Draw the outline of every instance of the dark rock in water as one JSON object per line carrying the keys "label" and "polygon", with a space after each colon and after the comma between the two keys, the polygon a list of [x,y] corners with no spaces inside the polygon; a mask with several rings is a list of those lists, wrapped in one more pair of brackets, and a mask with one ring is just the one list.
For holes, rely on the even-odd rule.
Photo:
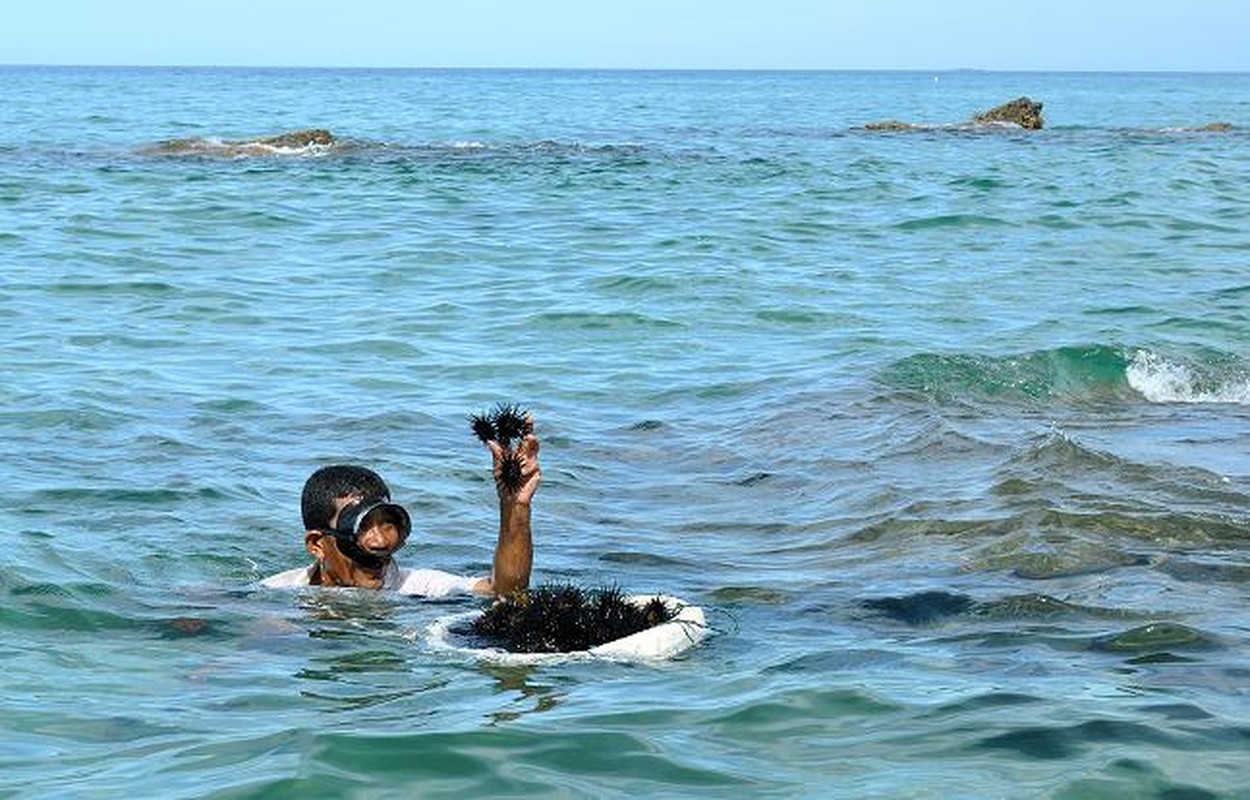
{"label": "dark rock in water", "polygon": [[144,150],[147,154],[168,155],[195,155],[215,157],[266,156],[283,152],[306,153],[312,148],[331,148],[340,142],[326,129],[305,129],[257,139],[228,141],[198,137],[167,140]]}
{"label": "dark rock in water", "polygon": [[642,631],[671,620],[678,612],[658,596],[641,605],[630,600],[616,587],[585,590],[573,585],[548,585],[499,600],[471,623],[471,632],[512,652],[525,653],[543,653],[583,651]]}
{"label": "dark rock in water", "polygon": [[168,627],[165,632],[166,637],[179,637],[201,635],[213,632],[213,626],[205,619],[190,617],[177,617],[167,620]]}
{"label": "dark rock in water", "polygon": [[989,124],[1002,123],[1015,124],[1024,129],[1037,130],[1043,127],[1042,104],[1027,97],[1020,97],[976,116],[973,121],[977,124]]}
{"label": "dark rock in water", "polygon": [[1093,644],[1095,649],[1116,652],[1153,652],[1180,648],[1193,649],[1208,649],[1218,647],[1219,643],[1217,639],[1199,630],[1178,623],[1164,622],[1154,622],[1096,640]]}
{"label": "dark rock in water", "polygon": [[[975,116],[970,126],[989,125],[1011,125],[1026,129],[1034,130],[1043,128],[1042,104],[1027,97],[1021,97]],[[920,125],[894,120],[886,120],[863,125],[863,130],[881,132],[929,131],[934,130],[959,131],[968,129],[970,124],[950,125]]]}
{"label": "dark rock in water", "polygon": [[1150,561],[1145,555],[1127,553],[1093,544],[1087,545],[1075,545],[1065,552],[1045,552],[1025,553],[1018,555],[1018,562],[1012,572],[1016,577],[1033,580],[1042,580],[1098,573],[1117,568],[1148,565]]}
{"label": "dark rock in water", "polygon": [[894,619],[912,625],[919,625],[933,622],[943,617],[968,612],[974,605],[974,601],[967,596],[939,590],[931,590],[901,597],[888,597],[865,600],[861,604],[864,608],[881,612]]}
{"label": "dark rock in water", "polygon": [[715,590],[711,593],[713,598],[720,603],[779,605],[788,602],[792,598],[786,593],[772,588],[748,586],[727,586]]}
{"label": "dark rock in water", "polygon": [[1227,122],[1213,122],[1198,127],[1188,128],[1181,128],[1182,131],[1195,132],[1212,132],[1217,133],[1230,132],[1235,130],[1235,126]]}
{"label": "dark rock in water", "polygon": [[[284,133],[277,136],[259,139],[258,143],[269,147],[296,149],[314,145],[327,146],[334,144],[336,138],[326,129],[308,129]],[[233,144],[244,144],[239,141]]]}
{"label": "dark rock in water", "polygon": [[141,152],[149,154],[175,155],[199,152],[207,149],[210,144],[208,140],[200,138],[180,138],[167,140],[154,145],[143,148]]}
{"label": "dark rock in water", "polygon": [[920,129],[920,126],[895,120],[887,120],[879,122],[869,123],[864,126],[864,130],[875,131],[911,131]]}

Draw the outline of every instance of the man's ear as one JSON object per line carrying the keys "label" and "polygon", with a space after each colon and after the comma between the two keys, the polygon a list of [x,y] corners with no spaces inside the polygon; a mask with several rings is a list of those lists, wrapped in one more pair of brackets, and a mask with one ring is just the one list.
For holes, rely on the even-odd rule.
{"label": "man's ear", "polygon": [[325,535],[318,531],[306,531],[305,542],[306,549],[317,561],[321,561],[325,559],[327,555],[326,550],[326,545],[324,541]]}

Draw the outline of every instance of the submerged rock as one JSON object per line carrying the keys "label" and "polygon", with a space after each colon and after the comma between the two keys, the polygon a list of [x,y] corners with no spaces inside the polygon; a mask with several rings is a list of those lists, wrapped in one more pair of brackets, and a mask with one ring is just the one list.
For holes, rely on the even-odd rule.
{"label": "submerged rock", "polygon": [[977,124],[997,124],[1002,123],[1013,124],[1025,129],[1034,130],[1042,129],[1044,123],[1042,113],[1043,103],[1022,96],[975,116],[973,121]]}
{"label": "submerged rock", "polygon": [[258,144],[281,148],[305,148],[313,145],[328,146],[334,144],[335,138],[330,131],[323,129],[308,129],[290,132],[258,140]]}
{"label": "submerged rock", "polygon": [[874,611],[880,612],[893,619],[911,625],[923,625],[935,622],[945,617],[965,613],[975,606],[974,600],[967,596],[941,590],[928,590],[904,596],[894,596],[868,599],[861,601],[861,607]]}
{"label": "submerged rock", "polygon": [[1013,126],[1030,130],[1037,130],[1043,128],[1042,103],[1023,96],[976,115],[971,122],[953,125],[925,125],[909,123],[896,120],[887,120],[869,123],[863,126],[864,130],[880,132],[924,131],[933,130],[959,131],[980,126]]}
{"label": "submerged rock", "polygon": [[1227,122],[1212,122],[1202,126],[1190,128],[1182,128],[1183,131],[1202,132],[1230,132],[1235,130],[1235,126]]}
{"label": "submerged rock", "polygon": [[895,120],[887,120],[879,122],[869,123],[864,126],[864,129],[872,131],[909,131],[921,129],[922,126]]}
{"label": "submerged rock", "polygon": [[1113,652],[1151,652],[1164,649],[1187,648],[1207,649],[1219,646],[1218,639],[1204,632],[1179,623],[1163,622],[1154,622],[1116,634],[1100,638],[1094,642],[1095,649]]}
{"label": "submerged rock", "polygon": [[144,150],[147,154],[166,155],[194,155],[224,157],[257,156],[289,154],[305,154],[323,152],[337,145],[338,141],[330,131],[323,129],[303,129],[250,140],[222,140],[214,138],[196,137],[167,140]]}

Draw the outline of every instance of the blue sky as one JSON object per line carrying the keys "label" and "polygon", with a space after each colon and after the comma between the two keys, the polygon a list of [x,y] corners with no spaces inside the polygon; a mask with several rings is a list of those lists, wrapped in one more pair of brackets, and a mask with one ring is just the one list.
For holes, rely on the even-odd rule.
{"label": "blue sky", "polygon": [[5,4],[0,33],[0,63],[27,64],[431,67],[509,67],[875,69],[1250,70],[1250,1],[1237,0],[655,0],[126,0],[21,0]]}

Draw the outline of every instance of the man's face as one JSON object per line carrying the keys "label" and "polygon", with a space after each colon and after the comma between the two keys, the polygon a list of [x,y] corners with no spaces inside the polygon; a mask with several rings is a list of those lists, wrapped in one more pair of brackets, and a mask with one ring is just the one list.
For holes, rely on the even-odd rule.
{"label": "man's face", "polygon": [[[306,547],[321,565],[323,582],[327,585],[345,586],[374,589],[381,588],[385,571],[391,562],[393,553],[404,545],[408,533],[407,523],[393,507],[383,506],[364,515],[357,527],[358,534],[354,543],[322,531],[309,531],[306,536]],[[361,498],[345,497],[336,500],[336,512],[329,522],[331,528],[337,527],[344,512],[351,514],[357,510]]]}

